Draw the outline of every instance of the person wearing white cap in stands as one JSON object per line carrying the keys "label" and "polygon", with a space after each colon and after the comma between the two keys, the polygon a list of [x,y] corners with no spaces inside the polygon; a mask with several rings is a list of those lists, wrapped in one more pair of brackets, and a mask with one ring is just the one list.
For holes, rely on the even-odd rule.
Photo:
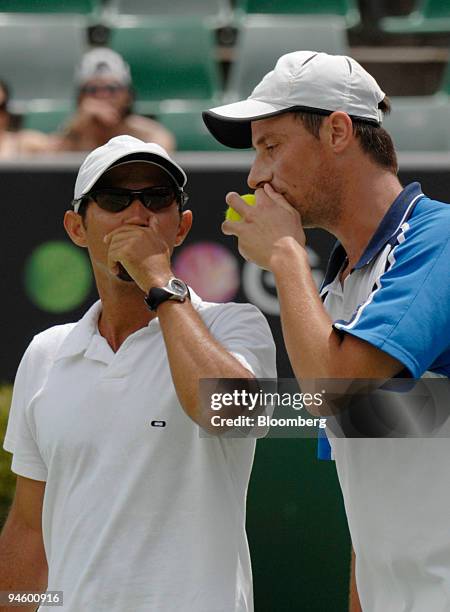
{"label": "person wearing white cap in stands", "polygon": [[[297,379],[387,379],[395,377],[450,377],[450,205],[425,197],[418,182],[403,187],[397,176],[398,167],[392,139],[382,126],[383,115],[391,104],[375,80],[353,58],[310,51],[299,51],[283,55],[247,99],[210,109],[203,114],[206,125],[217,140],[233,148],[255,148],[256,154],[247,180],[256,193],[256,205],[249,208],[236,193],[230,192],[225,199],[242,217],[242,222],[225,221],[223,233],[236,236],[242,256],[273,273],[279,298],[284,340]],[[450,608],[450,583],[449,486],[450,446],[447,437],[430,438],[417,421],[413,423],[414,439],[398,439],[397,430],[384,427],[384,440],[368,426],[372,413],[359,414],[359,438],[349,439],[330,436],[356,558],[356,580],[360,603],[353,589],[350,609],[368,612],[448,612]],[[308,260],[304,228],[324,228],[338,239],[319,295]]]}
{"label": "person wearing white cap in stands", "polygon": [[175,138],[164,126],[153,119],[135,114],[132,109],[134,98],[130,69],[128,65],[118,53],[106,47],[100,47],[89,50],[83,57],[75,76],[77,91],[77,110],[60,132],[54,136],[56,150],[88,151],[104,144],[115,135],[128,134],[148,142],[156,142],[169,151],[175,150]]}
{"label": "person wearing white cap in stands", "polygon": [[64,225],[73,243],[88,250],[100,298],[77,323],[55,326],[34,337],[18,369],[4,447],[13,454],[12,469],[18,476],[15,499],[1,539],[0,590],[63,591],[65,612],[253,612],[251,566],[245,530],[245,500],[255,447],[255,438],[201,437],[199,426],[212,431],[208,406],[199,400],[199,378],[240,378],[252,386],[254,377],[276,378],[274,343],[266,319],[253,305],[206,303],[171,272],[171,255],[189,233],[193,212],[185,210],[187,174],[159,145],[120,135],[88,155],[80,168],[75,185],[73,209],[66,212]]}

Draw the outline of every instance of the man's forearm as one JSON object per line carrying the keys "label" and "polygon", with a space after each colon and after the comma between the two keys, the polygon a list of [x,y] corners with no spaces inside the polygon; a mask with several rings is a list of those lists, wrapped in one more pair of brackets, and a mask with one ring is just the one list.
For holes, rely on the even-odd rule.
{"label": "man's forearm", "polygon": [[280,305],[283,334],[292,367],[298,379],[305,380],[317,378],[334,379],[383,379],[392,377],[403,369],[403,365],[393,357],[367,342],[349,334],[345,334],[341,337],[332,327],[332,322],[322,303],[311,272],[306,251],[295,239],[285,239],[275,250],[271,260],[271,269],[275,278]]}
{"label": "man's forearm", "polygon": [[252,378],[252,374],[233,357],[211,334],[189,301],[182,303],[167,301],[159,306],[158,314],[164,338],[173,380],[179,400],[187,414],[201,426],[207,426],[209,414],[202,414],[200,409],[199,392],[199,379],[206,378]]}
{"label": "man's forearm", "polygon": [[[0,536],[0,591],[29,591],[34,592],[45,591],[47,586],[48,570],[41,532],[32,529],[17,521],[11,514],[7,520]],[[34,610],[36,605],[32,604],[28,606],[13,608],[17,610]],[[12,608],[0,606],[0,612],[9,612]]]}
{"label": "man's forearm", "polygon": [[339,337],[333,332],[331,319],[324,308],[313,279],[307,255],[306,250],[292,239],[284,242],[273,255],[271,269],[275,278],[280,306],[280,310],[283,334],[290,361],[297,378],[328,378],[337,377],[335,359],[339,350]]}

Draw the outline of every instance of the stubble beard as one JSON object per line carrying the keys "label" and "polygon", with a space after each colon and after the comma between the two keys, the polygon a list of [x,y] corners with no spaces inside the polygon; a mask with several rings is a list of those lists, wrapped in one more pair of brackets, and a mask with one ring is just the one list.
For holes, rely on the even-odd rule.
{"label": "stubble beard", "polygon": [[337,227],[341,218],[343,209],[342,186],[342,178],[328,171],[328,169],[322,169],[319,176],[304,197],[303,202],[299,207],[299,211],[302,217],[302,225],[306,228],[318,228],[327,230],[333,234],[333,229]]}

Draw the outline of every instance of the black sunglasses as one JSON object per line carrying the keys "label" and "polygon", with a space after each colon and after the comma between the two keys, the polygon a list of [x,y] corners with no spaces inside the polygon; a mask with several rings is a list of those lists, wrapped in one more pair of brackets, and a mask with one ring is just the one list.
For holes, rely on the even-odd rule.
{"label": "black sunglasses", "polygon": [[117,84],[106,84],[104,85],[86,85],[81,88],[81,93],[89,95],[94,95],[100,92],[106,92],[110,94],[115,94],[128,88],[123,85]]}
{"label": "black sunglasses", "polygon": [[156,186],[138,190],[133,190],[118,188],[111,188],[97,189],[87,193],[83,197],[72,201],[72,205],[75,212],[78,213],[81,205],[91,199],[101,208],[109,212],[120,212],[130,206],[133,201],[137,198],[148,209],[153,212],[157,212],[166,208],[176,201],[181,212],[188,200],[188,196],[183,190],[174,188],[170,186]]}

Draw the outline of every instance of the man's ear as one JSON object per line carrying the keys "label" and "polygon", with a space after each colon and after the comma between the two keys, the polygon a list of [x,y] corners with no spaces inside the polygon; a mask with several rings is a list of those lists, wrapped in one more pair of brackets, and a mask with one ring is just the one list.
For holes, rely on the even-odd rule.
{"label": "man's ear", "polygon": [[353,138],[353,124],[351,119],[348,114],[340,111],[333,112],[327,119],[329,142],[335,153],[342,153],[349,145]]}
{"label": "man's ear", "polygon": [[182,212],[175,241],[175,246],[180,246],[184,241],[190,230],[192,226],[193,219],[192,210],[187,210]]}
{"label": "man's ear", "polygon": [[70,210],[66,212],[64,218],[64,227],[68,235],[72,241],[78,246],[86,248],[87,247],[86,230],[83,220],[80,214],[76,213]]}

